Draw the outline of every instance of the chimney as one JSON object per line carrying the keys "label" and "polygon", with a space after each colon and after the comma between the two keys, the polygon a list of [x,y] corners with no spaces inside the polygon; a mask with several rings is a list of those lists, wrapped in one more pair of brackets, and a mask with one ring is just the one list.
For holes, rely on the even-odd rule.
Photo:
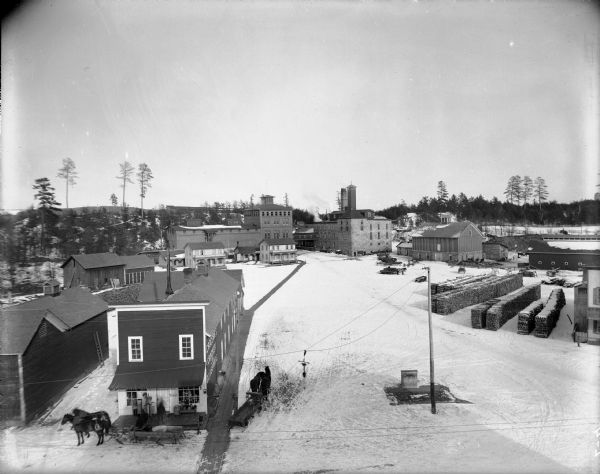
{"label": "chimney", "polygon": [[205,264],[207,263],[197,264],[197,270],[200,275],[207,276],[209,272],[209,265]]}
{"label": "chimney", "polygon": [[191,284],[192,281],[193,271],[191,268],[185,268],[183,269],[184,279],[184,284]]}

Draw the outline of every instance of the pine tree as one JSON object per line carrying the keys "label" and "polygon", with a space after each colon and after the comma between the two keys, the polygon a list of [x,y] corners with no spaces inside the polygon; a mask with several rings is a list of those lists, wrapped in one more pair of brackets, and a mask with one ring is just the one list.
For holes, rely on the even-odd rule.
{"label": "pine tree", "polygon": [[117,194],[112,193],[110,197],[111,205],[114,206],[118,206],[118,199],[116,195]]}
{"label": "pine tree", "polygon": [[137,175],[140,186],[141,208],[141,215],[143,220],[144,213],[143,200],[146,195],[147,190],[151,185],[151,181],[153,178],[152,172],[146,163],[141,163],[138,167],[138,171]]}
{"label": "pine tree", "polygon": [[438,181],[437,188],[437,196],[439,201],[445,204],[448,200],[448,193],[446,185],[444,181]]}
{"label": "pine tree", "polygon": [[123,188],[122,205],[123,209],[126,205],[125,197],[126,183],[134,183],[131,179],[132,173],[133,175],[134,168],[129,162],[125,160],[124,162],[119,164],[120,168],[120,174],[115,178],[122,181],[121,187]]}
{"label": "pine tree", "polygon": [[43,254],[45,252],[46,240],[46,224],[48,221],[50,216],[55,216],[60,212],[60,208],[58,208],[61,204],[55,200],[54,188],[51,185],[49,178],[37,178],[32,188],[37,191],[33,198],[39,201],[38,208],[41,221],[41,226],[40,247]]}
{"label": "pine tree", "polygon": [[547,200],[549,194],[548,193],[547,186],[544,179],[538,176],[535,180],[533,188],[533,192],[539,206],[540,221],[542,221],[542,202]]}
{"label": "pine tree", "polygon": [[57,177],[65,179],[66,189],[66,208],[69,208],[69,203],[68,199],[69,191],[69,186],[74,186],[78,177],[78,174],[76,170],[76,166],[74,162],[71,158],[68,157],[63,159],[63,167],[59,169]]}

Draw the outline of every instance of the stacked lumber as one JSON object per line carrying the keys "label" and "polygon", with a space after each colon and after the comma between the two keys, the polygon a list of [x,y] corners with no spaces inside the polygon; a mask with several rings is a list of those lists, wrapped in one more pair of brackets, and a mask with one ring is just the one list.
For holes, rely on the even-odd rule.
{"label": "stacked lumber", "polygon": [[493,299],[477,305],[471,309],[471,319],[472,327],[479,329],[486,328],[486,323],[487,311],[499,300]]}
{"label": "stacked lumber", "polygon": [[491,330],[497,330],[505,324],[509,320],[516,316],[518,312],[540,298],[541,294],[541,289],[540,284],[534,284],[519,289],[499,298],[497,303],[488,309],[486,317],[486,329]]}
{"label": "stacked lumber", "polygon": [[458,289],[472,283],[483,280],[488,279],[495,275],[489,274],[480,275],[474,276],[467,276],[459,277],[449,280],[444,281],[439,283],[432,283],[431,286],[432,295],[433,295]]}
{"label": "stacked lumber", "polygon": [[526,335],[531,333],[535,327],[535,316],[543,309],[544,305],[544,300],[540,299],[533,302],[525,308],[518,313],[518,334],[524,334]]}
{"label": "stacked lumber", "polygon": [[484,302],[485,301],[502,296],[523,286],[523,278],[521,274],[509,274],[511,275],[499,276],[493,275],[486,279],[469,284],[461,288],[451,291],[438,294],[432,298],[432,311],[438,314],[450,314],[462,308]]}
{"label": "stacked lumber", "polygon": [[560,315],[560,311],[565,304],[565,297],[562,288],[558,288],[553,290],[552,291],[544,307],[535,317],[535,324],[534,335],[537,337],[542,337],[547,338],[553,330]]}

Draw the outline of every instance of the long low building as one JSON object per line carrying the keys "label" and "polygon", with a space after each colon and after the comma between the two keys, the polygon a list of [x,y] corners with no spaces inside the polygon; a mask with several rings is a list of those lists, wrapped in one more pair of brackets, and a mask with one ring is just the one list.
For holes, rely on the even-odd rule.
{"label": "long low building", "polygon": [[562,242],[539,241],[532,244],[527,253],[529,257],[529,263],[531,267],[542,269],[581,270],[586,267],[595,267],[600,266],[600,243],[594,242],[560,241]]}

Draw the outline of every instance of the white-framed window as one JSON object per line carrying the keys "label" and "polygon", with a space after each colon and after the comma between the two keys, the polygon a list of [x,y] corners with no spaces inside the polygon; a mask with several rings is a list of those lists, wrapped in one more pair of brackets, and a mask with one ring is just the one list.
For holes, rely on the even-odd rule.
{"label": "white-framed window", "polygon": [[145,387],[144,389],[135,390],[129,389],[126,392],[126,405],[129,406],[136,406],[138,397],[138,392],[145,393],[146,391]]}
{"label": "white-framed window", "polygon": [[188,386],[184,387],[178,387],[178,400],[180,405],[189,406],[193,404],[199,403],[200,391],[200,387],[196,386]]}
{"label": "white-framed window", "polygon": [[592,323],[592,330],[594,334],[600,334],[600,321],[596,320],[593,320]]}
{"label": "white-framed window", "polygon": [[184,335],[179,335],[179,356],[180,360],[194,360],[193,335],[191,334],[186,334]]}
{"label": "white-framed window", "polygon": [[129,362],[143,362],[143,337],[139,336],[128,336],[128,348]]}

